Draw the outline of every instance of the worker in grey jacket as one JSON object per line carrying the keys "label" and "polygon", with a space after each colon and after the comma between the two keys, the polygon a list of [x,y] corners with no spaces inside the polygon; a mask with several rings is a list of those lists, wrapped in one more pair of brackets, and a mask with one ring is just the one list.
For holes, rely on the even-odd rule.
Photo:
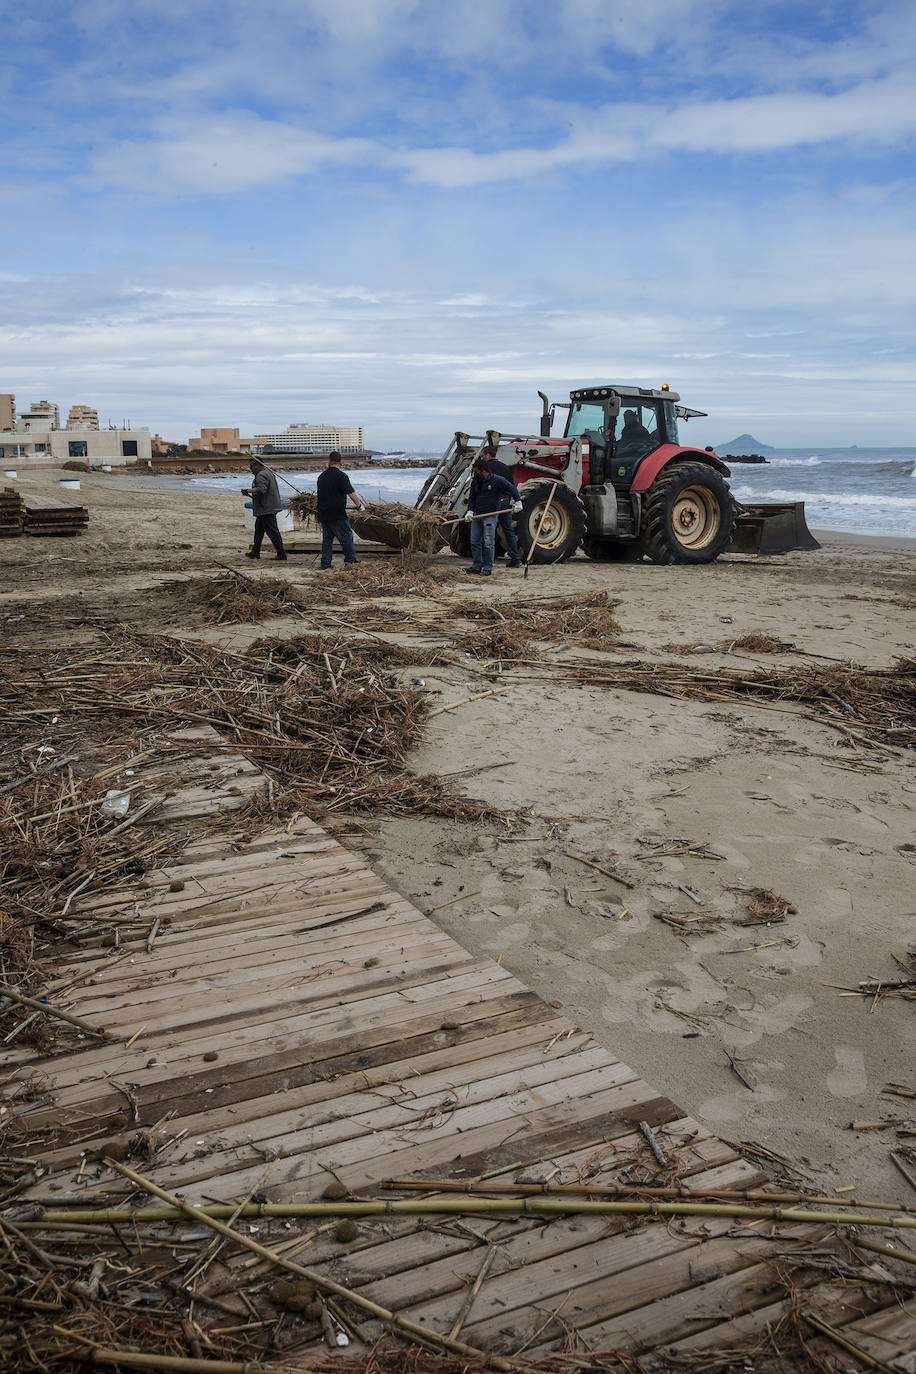
{"label": "worker in grey jacket", "polygon": [[251,487],[242,490],[242,494],[251,497],[254,520],[254,533],[251,550],[245,555],[249,558],[258,559],[265,533],[276,550],[277,561],[287,560],[276,517],[282,508],[276,476],[258,458],[252,457],[249,465],[254,477]]}

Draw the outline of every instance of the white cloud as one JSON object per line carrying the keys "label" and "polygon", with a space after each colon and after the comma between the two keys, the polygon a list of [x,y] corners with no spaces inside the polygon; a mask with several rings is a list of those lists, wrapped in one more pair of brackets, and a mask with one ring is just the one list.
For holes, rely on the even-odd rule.
{"label": "white cloud", "polygon": [[369,139],[334,139],[278,121],[266,120],[244,110],[206,116],[196,121],[181,119],[163,120],[158,123],[158,137],[125,140],[96,155],[93,164],[93,175],[104,184],[159,194],[229,194],[261,187],[288,184],[329,164],[367,163],[375,152]]}

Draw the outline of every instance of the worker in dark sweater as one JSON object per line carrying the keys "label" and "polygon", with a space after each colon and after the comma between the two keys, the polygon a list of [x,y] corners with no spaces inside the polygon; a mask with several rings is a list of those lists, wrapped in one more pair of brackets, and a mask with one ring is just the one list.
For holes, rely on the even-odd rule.
{"label": "worker in dark sweater", "polygon": [[254,532],[251,550],[245,555],[249,558],[258,559],[265,533],[274,546],[277,560],[286,561],[287,557],[275,516],[283,509],[276,477],[258,458],[252,457],[249,464],[254,479],[250,488],[242,490],[242,494],[251,497],[254,520]]}
{"label": "worker in dark sweater", "polygon": [[[508,556],[506,567],[513,568],[520,566],[520,555],[515,531],[513,511],[507,508],[500,513],[497,519],[497,530],[502,536]],[[502,477],[512,484],[512,473],[509,467],[498,459],[496,446],[489,445],[482,450],[482,455],[486,460],[489,472]],[[494,559],[502,556],[494,542]]]}
{"label": "worker in dark sweater", "polygon": [[487,459],[481,455],[476,458],[472,465],[472,479],[468,496],[468,505],[465,519],[470,521],[470,537],[472,564],[466,571],[487,577],[491,575],[494,555],[495,533],[498,514],[504,509],[508,510],[514,503],[520,510],[521,504],[518,491],[511,481],[489,471]]}
{"label": "worker in dark sweater", "polygon": [[341,468],[341,453],[333,450],[328,457],[328,466],[317,478],[317,518],[322,528],[322,543],[320,568],[331,569],[334,539],[338,541],[343,552],[345,567],[357,563],[353,536],[347,515],[347,502],[349,498],[357,509],[361,508],[362,502],[355,492],[348,476]]}

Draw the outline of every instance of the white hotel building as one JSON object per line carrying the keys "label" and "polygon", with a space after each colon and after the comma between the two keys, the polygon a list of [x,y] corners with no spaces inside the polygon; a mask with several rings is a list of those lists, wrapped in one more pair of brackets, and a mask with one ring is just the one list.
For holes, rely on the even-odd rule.
{"label": "white hotel building", "polygon": [[254,435],[251,441],[252,447],[269,448],[278,452],[325,454],[333,450],[343,453],[362,452],[364,448],[364,432],[362,426],[333,426],[317,424],[290,424],[283,432]]}

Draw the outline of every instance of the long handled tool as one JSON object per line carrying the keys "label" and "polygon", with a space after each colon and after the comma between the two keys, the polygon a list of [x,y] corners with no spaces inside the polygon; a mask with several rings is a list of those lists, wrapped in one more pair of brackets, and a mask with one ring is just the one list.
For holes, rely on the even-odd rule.
{"label": "long handled tool", "polygon": [[301,495],[305,494],[282,474],[271,469],[261,460],[259,460],[264,468],[276,478],[285,482],[296,494]]}
{"label": "long handled tool", "polygon": [[558,484],[554,482],[551,487],[549,495],[542,512],[540,518],[536,533],[529,549],[525,563],[523,575],[523,579],[527,579],[529,568],[535,547],[537,547],[542,529],[549,510]]}
{"label": "long handled tool", "polygon": [[[470,517],[473,519],[480,519],[505,514],[511,511],[512,507],[508,507],[501,510],[479,513],[475,513]],[[466,519],[466,515],[461,517],[445,518],[440,522],[444,525],[448,525],[456,523],[460,523]]]}

